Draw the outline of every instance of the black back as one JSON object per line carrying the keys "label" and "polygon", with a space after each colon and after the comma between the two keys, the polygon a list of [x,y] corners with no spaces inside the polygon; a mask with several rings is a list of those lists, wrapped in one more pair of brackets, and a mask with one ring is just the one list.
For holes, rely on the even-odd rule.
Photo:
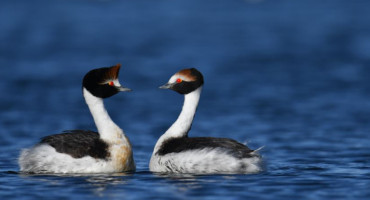
{"label": "black back", "polygon": [[108,79],[106,78],[110,78],[109,75],[111,71],[111,68],[116,66],[111,66],[113,67],[107,67],[95,69],[88,72],[85,76],[83,80],[83,87],[84,87],[92,94],[97,97],[103,98],[107,98],[112,96],[118,93],[120,91],[115,87],[113,87],[108,84],[109,83],[103,84]]}
{"label": "black back", "polygon": [[40,144],[48,144],[56,149],[57,152],[61,153],[65,153],[70,155],[75,158],[81,158],[85,156],[90,156],[94,158],[105,159],[109,158],[110,154],[108,150],[108,144],[101,140],[97,132],[81,130],[70,130],[62,132],[64,133],[47,136],[41,139]]}
{"label": "black back", "polygon": [[188,151],[193,150],[199,150],[207,148],[214,149],[218,148],[223,150],[227,153],[237,158],[246,158],[254,156],[250,153],[254,152],[246,146],[234,140],[226,138],[201,137],[189,138],[187,137],[182,137],[178,138],[172,138],[165,141],[163,143],[159,150],[155,153],[159,155],[164,155],[170,153],[176,153]]}
{"label": "black back", "polygon": [[183,81],[172,86],[171,89],[181,94],[187,94],[195,90],[204,84],[204,81],[203,76],[197,69],[193,68],[189,69],[186,69],[181,71],[186,71],[187,73],[191,72],[190,73],[188,76],[194,77],[196,79],[193,81]]}

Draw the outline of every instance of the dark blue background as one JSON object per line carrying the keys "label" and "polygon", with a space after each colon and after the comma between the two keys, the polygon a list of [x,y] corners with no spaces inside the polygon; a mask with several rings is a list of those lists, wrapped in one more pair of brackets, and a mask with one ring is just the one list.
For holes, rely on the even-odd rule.
{"label": "dark blue background", "polygon": [[[0,5],[0,183],[0,196],[7,199],[14,198],[20,199],[49,197],[58,198],[78,198],[147,199],[153,197],[165,199],[248,199],[363,199],[370,197],[370,149],[369,145],[370,133],[370,67],[370,2],[363,0],[354,1],[338,0],[313,1],[275,0],[152,1],[86,0],[1,0]],[[13,173],[18,171],[17,159],[20,149],[32,146],[41,137],[70,129],[96,129],[81,94],[81,81],[86,72],[94,68],[109,66],[122,62],[120,82],[133,89],[133,93],[123,93],[106,100],[106,106],[114,121],[122,127],[132,142],[138,173],[82,176],[26,176]],[[200,176],[159,176],[148,172],[148,164],[155,142],[177,117],[182,105],[182,96],[175,93],[156,89],[165,83],[174,72],[186,67],[196,67],[205,75],[205,86],[190,136],[229,137],[248,144],[252,148],[265,147],[261,153],[266,161],[266,172],[254,175]]]}

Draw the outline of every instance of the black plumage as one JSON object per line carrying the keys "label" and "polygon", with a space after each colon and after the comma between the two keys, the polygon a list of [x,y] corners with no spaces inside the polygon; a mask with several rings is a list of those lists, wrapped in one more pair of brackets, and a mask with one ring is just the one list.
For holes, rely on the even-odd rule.
{"label": "black plumage", "polygon": [[116,66],[100,68],[92,70],[87,73],[83,79],[83,83],[82,84],[84,88],[85,88],[96,97],[105,98],[107,98],[112,96],[118,93],[119,91],[116,87],[110,86],[108,83],[104,83],[108,80],[112,80],[117,78],[119,73],[120,65],[116,65]]}
{"label": "black plumage", "polygon": [[200,87],[198,81],[183,81],[180,83],[178,83],[174,85],[171,89],[181,94],[188,94]]}
{"label": "black plumage", "polygon": [[204,84],[204,81],[203,76],[197,69],[193,68],[189,69],[182,70],[182,71],[186,71],[190,73],[189,75],[194,78],[195,78],[195,80],[189,81],[183,81],[179,83],[174,84],[170,89],[171,89],[181,94],[188,94],[195,90]]}
{"label": "black plumage", "polygon": [[215,148],[221,149],[232,156],[240,159],[243,158],[249,158],[255,156],[250,153],[254,152],[246,146],[234,140],[226,138],[201,137],[196,137],[192,138],[186,137],[182,137],[178,138],[172,138],[165,141],[163,143],[159,149],[156,153],[162,156],[166,154],[183,152],[193,150],[199,150],[207,148],[210,149],[217,149]]}
{"label": "black plumage", "polygon": [[70,130],[62,132],[64,133],[47,136],[41,139],[40,144],[48,144],[56,149],[57,152],[61,153],[65,153],[70,155],[75,158],[81,158],[86,156],[90,156],[94,158],[104,159],[108,159],[110,155],[108,148],[108,144],[101,140],[97,132],[81,130]]}

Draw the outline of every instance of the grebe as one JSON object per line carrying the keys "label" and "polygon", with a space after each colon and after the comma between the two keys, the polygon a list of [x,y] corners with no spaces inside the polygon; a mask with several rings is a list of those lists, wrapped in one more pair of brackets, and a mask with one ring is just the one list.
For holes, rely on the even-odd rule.
{"label": "grebe", "polygon": [[185,98],[181,113],[176,121],[172,125],[158,140],[154,148],[149,167],[152,172],[189,173],[203,174],[238,173],[256,173],[262,170],[261,165],[262,161],[256,150],[251,150],[246,146],[234,140],[226,138],[200,137],[196,137],[192,138],[188,136],[198,104],[203,84],[203,76],[196,68],[182,70],[173,75],[170,79],[168,83],[160,87],[162,89],[171,89],[185,96]]}
{"label": "grebe", "polygon": [[41,141],[32,148],[22,150],[19,159],[20,171],[28,173],[105,173],[131,171],[135,171],[135,165],[131,145],[124,133],[111,119],[106,110],[103,103],[103,99],[110,97],[120,92],[132,91],[131,89],[121,86],[118,77],[121,64],[118,64],[114,66],[96,69],[89,71],[85,76],[83,80],[83,95],[92,115],[99,133],[91,131],[77,130],[64,131],[64,133],[47,136],[41,139]]}

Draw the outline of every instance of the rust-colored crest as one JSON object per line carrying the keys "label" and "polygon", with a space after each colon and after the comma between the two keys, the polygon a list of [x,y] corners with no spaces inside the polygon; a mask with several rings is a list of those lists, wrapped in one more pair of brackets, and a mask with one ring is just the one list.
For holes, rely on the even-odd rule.
{"label": "rust-colored crest", "polygon": [[191,69],[184,69],[178,72],[177,73],[177,74],[182,76],[188,80],[186,81],[195,81],[196,79],[196,77],[192,74]]}
{"label": "rust-colored crest", "polygon": [[108,80],[113,80],[118,79],[119,71],[121,66],[122,65],[118,63],[117,65],[110,67],[105,75],[105,79]]}

